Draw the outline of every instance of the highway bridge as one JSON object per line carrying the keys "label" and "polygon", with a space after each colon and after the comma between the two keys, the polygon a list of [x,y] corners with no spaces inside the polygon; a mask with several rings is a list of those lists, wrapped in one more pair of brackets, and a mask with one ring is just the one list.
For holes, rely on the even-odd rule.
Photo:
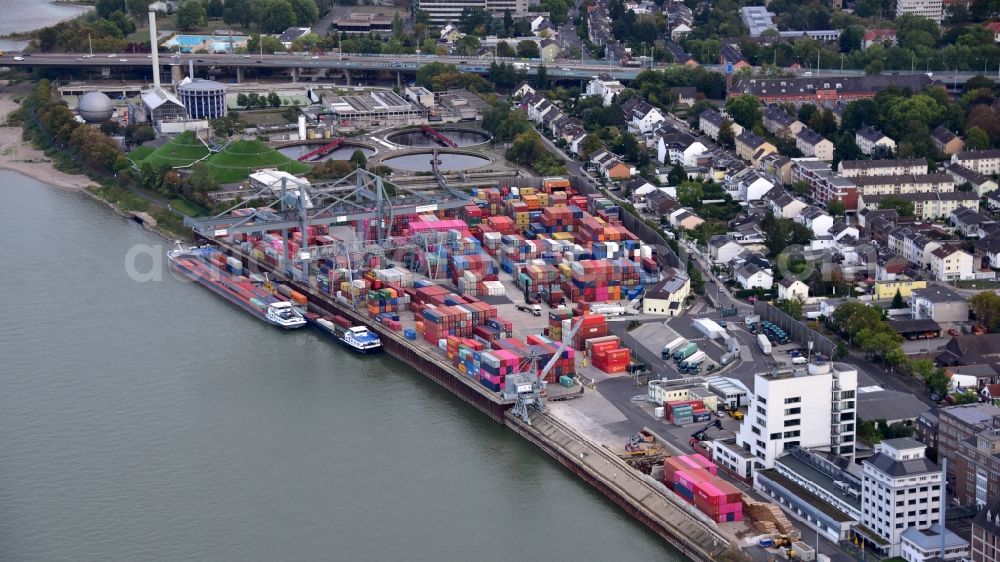
{"label": "highway bridge", "polygon": [[[354,71],[379,71],[410,74],[427,64],[438,62],[455,65],[461,70],[487,75],[493,60],[525,65],[527,73],[533,73],[539,65],[545,64],[549,78],[586,80],[603,72],[619,80],[630,80],[646,69],[601,61],[558,60],[545,62],[537,60],[416,55],[331,54],[319,55],[273,54],[180,54],[162,53],[160,57],[160,65],[165,66],[185,67],[190,63],[197,67],[235,68],[239,77],[244,69],[253,68],[292,70],[294,75],[325,69],[350,73]],[[123,68],[148,70],[152,62],[151,55],[144,53],[103,53],[97,54],[61,53],[31,54],[5,53],[0,60],[0,66],[40,68]],[[962,84],[970,78],[984,73],[962,71],[934,72],[934,78],[950,85]],[[822,69],[818,71],[798,70],[798,76],[823,76],[830,77],[863,75],[862,71],[853,70]],[[925,74],[921,71],[885,71],[885,75]],[[722,65],[702,65],[710,70],[724,72]],[[661,64],[653,68],[667,68]]]}

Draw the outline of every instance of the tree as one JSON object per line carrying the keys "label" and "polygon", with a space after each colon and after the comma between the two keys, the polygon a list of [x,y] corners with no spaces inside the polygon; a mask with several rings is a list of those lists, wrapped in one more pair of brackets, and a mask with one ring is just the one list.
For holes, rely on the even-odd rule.
{"label": "tree", "polygon": [[682,206],[695,207],[701,206],[701,202],[705,197],[705,195],[702,183],[697,181],[684,181],[677,185],[677,200]]}
{"label": "tree", "polygon": [[793,318],[797,320],[801,320],[803,311],[803,301],[800,299],[783,299],[777,303],[777,307],[788,314]]}
{"label": "tree", "polygon": [[831,200],[827,205],[827,210],[831,216],[844,216],[846,211],[846,207],[843,201],[837,200]]}
{"label": "tree", "polygon": [[237,107],[244,108],[248,107],[248,97],[246,93],[241,92],[237,96]]}
{"label": "tree", "polygon": [[800,197],[806,197],[811,195],[812,188],[809,182],[804,180],[799,180],[792,183],[791,187],[793,192]]}
{"label": "tree", "polygon": [[990,144],[990,139],[986,132],[981,128],[977,126],[973,126],[966,131],[965,148],[968,150],[980,150],[989,148]]}
{"label": "tree", "polygon": [[496,57],[512,58],[516,56],[516,53],[513,47],[506,41],[502,41],[497,44],[496,49]]}
{"label": "tree", "polygon": [[738,124],[746,128],[752,129],[755,125],[762,122],[762,113],[761,104],[758,98],[749,94],[742,94],[729,99],[726,104],[726,111],[733,119]]}
{"label": "tree", "polygon": [[840,51],[843,53],[850,53],[860,50],[863,37],[866,31],[864,27],[859,25],[852,25],[844,29],[840,37]]}
{"label": "tree", "polygon": [[540,64],[537,69],[535,81],[537,88],[542,89],[546,88],[548,83],[547,76],[547,70],[545,64]]}
{"label": "tree", "polygon": [[149,4],[148,0],[126,0],[125,4],[126,8],[126,13],[138,19],[145,17],[147,13]]}
{"label": "tree", "polygon": [[[254,4],[249,0],[225,0],[224,4],[223,19],[226,24],[231,25],[240,24],[245,30],[254,21],[255,15]],[[254,50],[248,48],[249,52]]]}
{"label": "tree", "polygon": [[362,169],[367,167],[367,159],[363,151],[359,149],[353,152],[350,158],[350,162],[357,168],[362,168]]}
{"label": "tree", "polygon": [[224,13],[224,3],[220,0],[209,0],[206,10],[208,17],[214,19],[218,19],[222,17]]}
{"label": "tree", "polygon": [[900,309],[905,307],[904,303],[903,298],[899,289],[898,288],[892,300],[891,307],[893,309]]}
{"label": "tree", "polygon": [[187,0],[177,9],[176,16],[176,24],[178,28],[184,31],[191,31],[206,25],[206,13],[202,4],[196,0]]}
{"label": "tree", "polygon": [[1000,325],[1000,296],[991,291],[981,292],[969,299],[969,305],[977,320],[990,331],[995,331]]}
{"label": "tree", "polygon": [[261,35],[252,35],[247,43],[247,50],[252,53],[257,53],[262,51],[264,54],[281,53],[286,51],[285,47],[276,37],[269,35],[259,36]]}
{"label": "tree", "polygon": [[315,0],[291,0],[291,5],[295,13],[295,24],[303,27],[310,26],[315,23],[319,18],[319,10]]}
{"label": "tree", "polygon": [[270,33],[280,33],[297,23],[295,10],[292,5],[288,0],[264,0],[260,7],[257,19],[258,24],[263,32]]}
{"label": "tree", "polygon": [[97,0],[95,6],[95,10],[98,16],[107,20],[113,12],[118,11],[124,12],[127,8],[125,0]]}
{"label": "tree", "polygon": [[268,106],[269,104],[271,108],[276,108],[281,106],[281,100],[279,96],[274,92],[270,92],[267,97]]}
{"label": "tree", "polygon": [[683,167],[679,164],[675,164],[672,168],[668,175],[668,185],[676,186],[687,180],[688,178],[687,174]]}
{"label": "tree", "polygon": [[900,216],[909,217],[913,217],[915,213],[914,205],[912,201],[908,201],[892,195],[886,197],[879,202],[878,207],[880,209],[894,209],[898,212]]}
{"label": "tree", "polygon": [[518,42],[516,48],[517,56],[521,58],[539,58],[539,52],[538,45],[535,41],[529,40],[523,40]]}
{"label": "tree", "polygon": [[728,120],[724,120],[720,128],[718,138],[719,143],[724,147],[731,148],[735,145],[735,135],[732,127],[732,123]]}
{"label": "tree", "polygon": [[780,218],[775,217],[771,212],[761,221],[761,229],[765,235],[765,245],[770,256],[777,256],[790,246],[804,246],[810,243],[813,233],[809,228],[790,219]]}

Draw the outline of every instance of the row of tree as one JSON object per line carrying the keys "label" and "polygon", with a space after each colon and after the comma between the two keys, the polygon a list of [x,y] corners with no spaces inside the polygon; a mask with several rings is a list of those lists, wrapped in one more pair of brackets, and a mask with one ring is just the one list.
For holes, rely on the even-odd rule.
{"label": "row of tree", "polygon": [[248,94],[240,93],[237,97],[237,105],[242,108],[249,109],[264,109],[269,107],[273,108],[277,108],[281,106],[281,98],[274,91],[264,95],[252,92]]}

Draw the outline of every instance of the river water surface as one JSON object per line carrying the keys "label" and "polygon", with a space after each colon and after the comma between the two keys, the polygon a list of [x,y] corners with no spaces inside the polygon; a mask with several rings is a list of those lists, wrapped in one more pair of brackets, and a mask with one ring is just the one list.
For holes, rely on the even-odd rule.
{"label": "river water surface", "polygon": [[[540,451],[389,356],[357,357],[310,331],[284,333],[258,321],[199,286],[173,280],[139,283],[126,275],[125,261],[130,249],[148,247],[161,257],[163,241],[82,194],[57,190],[18,175],[0,171],[0,291],[4,295],[0,339],[0,561],[118,561],[346,561],[681,560],[680,555]],[[152,259],[138,260],[145,270]]]}

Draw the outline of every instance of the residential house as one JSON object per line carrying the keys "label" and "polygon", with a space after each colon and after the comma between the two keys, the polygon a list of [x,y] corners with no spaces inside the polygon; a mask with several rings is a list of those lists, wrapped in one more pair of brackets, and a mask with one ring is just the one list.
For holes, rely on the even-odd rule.
{"label": "residential house", "polygon": [[806,208],[808,204],[794,197],[790,193],[784,192],[782,194],[774,198],[770,201],[770,206],[772,211],[776,217],[790,219],[800,214],[802,210]]}
{"label": "residential house", "polygon": [[[951,164],[944,170],[951,175],[956,186],[960,186],[966,183],[972,185],[976,193],[979,197],[983,197],[996,190],[1000,187],[996,181],[985,175],[974,171],[957,164]],[[998,209],[1000,207],[1000,197],[996,201]]]}
{"label": "residential house", "polygon": [[692,28],[688,25],[684,23],[681,23],[671,29],[670,33],[670,37],[672,42],[678,42],[683,39],[686,35],[692,31]]}
{"label": "residential house", "polygon": [[968,322],[970,308],[967,300],[953,290],[943,286],[934,286],[923,289],[916,289],[912,291],[910,299],[911,318],[916,319],[931,319],[940,323]]}
{"label": "residential house", "polygon": [[776,153],[767,155],[758,162],[757,170],[764,175],[772,179],[777,183],[784,185],[790,185],[792,182],[791,177],[794,160]]}
{"label": "residential house", "polygon": [[666,41],[666,48],[674,59],[674,63],[692,67],[698,66],[697,61],[676,42],[672,40],[670,41]]}
{"label": "residential house", "polygon": [[656,190],[646,194],[645,203],[647,213],[656,216],[667,216],[680,207],[679,203],[665,191],[661,190]]}
{"label": "residential house", "polygon": [[805,125],[776,105],[768,105],[763,113],[763,123],[765,130],[776,136],[781,137],[794,138]]}
{"label": "residential house", "polygon": [[882,44],[892,46],[896,45],[896,31],[892,29],[868,29],[863,36],[861,47],[863,51],[876,44]]}
{"label": "residential house", "polygon": [[531,21],[530,26],[531,32],[536,35],[540,35],[543,30],[548,30],[552,31],[556,28],[547,17],[541,16],[537,16]]}
{"label": "residential house", "polygon": [[796,147],[807,157],[814,157],[823,161],[831,161],[833,158],[833,146],[832,142],[807,127],[803,127],[795,136],[796,142]]}
{"label": "residential house", "polygon": [[738,184],[738,199],[745,202],[757,201],[763,198],[774,186],[773,182],[760,176],[756,172],[752,171],[741,178]]}
{"label": "residential house", "polygon": [[951,160],[952,164],[958,164],[964,167],[984,175],[995,175],[1000,173],[1000,150],[993,149],[991,150],[961,151],[952,155]]}
{"label": "residential house", "polygon": [[742,127],[724,116],[718,111],[711,109],[705,109],[699,116],[699,129],[703,132],[710,138],[717,141],[719,136],[720,131],[727,122],[730,126],[734,135],[739,135],[742,131]]}
{"label": "residential house", "polygon": [[751,289],[760,288],[768,291],[773,285],[773,276],[765,270],[754,264],[750,263],[745,263],[737,268],[735,272],[737,282],[743,289]]}
{"label": "residential house", "polygon": [[589,135],[585,133],[581,133],[574,137],[569,143],[569,148],[572,153],[578,155],[583,156],[582,152],[584,144],[588,136]]}
{"label": "residential house", "polygon": [[668,316],[677,316],[682,313],[684,302],[690,294],[690,281],[687,275],[674,268],[668,268],[664,272],[663,278],[646,293],[643,299],[643,313]]}
{"label": "residential house", "polygon": [[670,225],[676,228],[681,228],[690,231],[692,231],[706,221],[689,209],[680,208],[674,210],[669,216]]}
{"label": "residential house", "polygon": [[441,41],[448,43],[454,43],[458,39],[462,37],[463,35],[457,27],[449,23],[444,26],[440,31],[439,36]]}
{"label": "residential house", "polygon": [[[754,163],[767,154],[778,152],[775,146],[749,131],[745,130],[735,137],[735,142],[736,152],[739,157],[747,161]],[[765,154],[759,152],[764,150]]]}
{"label": "residential house", "polygon": [[975,257],[980,262],[984,261],[989,267],[996,268],[1000,268],[1000,235],[996,234],[975,241]]}
{"label": "residential house", "polygon": [[600,175],[610,180],[622,180],[630,178],[634,172],[634,168],[625,164],[615,155],[606,150],[600,150],[591,156],[590,160],[596,167],[599,171]]}
{"label": "residential house", "polygon": [[942,281],[973,279],[973,259],[972,255],[951,244],[945,244],[931,252],[931,272],[935,278]]}
{"label": "residential house", "polygon": [[951,156],[958,152],[963,150],[965,143],[960,137],[942,125],[938,125],[931,133],[931,139],[935,147],[941,152],[947,156]]}
{"label": "residential house", "polygon": [[955,186],[954,179],[949,173],[934,173],[915,175],[893,175],[863,176],[851,178],[859,195],[889,195],[911,193],[930,193],[953,192]]}
{"label": "residential house", "polygon": [[974,192],[958,192],[932,193],[912,193],[893,195],[858,195],[858,209],[869,208],[876,209],[883,200],[890,197],[914,203],[915,217],[919,220],[931,221],[949,217],[951,213],[961,206],[965,206],[978,211],[979,207],[979,198]]}
{"label": "residential house", "polygon": [[629,132],[637,136],[641,136],[654,130],[657,126],[665,121],[665,117],[661,111],[642,99],[637,97],[633,97],[624,102],[621,106],[627,123]]}
{"label": "residential house", "polygon": [[828,231],[828,234],[833,237],[834,240],[838,242],[846,237],[850,237],[856,240],[860,237],[860,232],[856,227],[847,225],[846,223],[840,220],[835,220]]}
{"label": "residential house", "polygon": [[955,227],[960,234],[966,237],[983,238],[995,231],[996,221],[991,218],[985,216],[980,213],[964,207],[960,207],[951,214],[950,224]]}
{"label": "residential house", "polygon": [[737,71],[751,66],[742,54],[738,45],[734,43],[724,43],[721,48],[717,62],[727,70]]}
{"label": "residential house", "polygon": [[797,278],[791,277],[786,277],[778,282],[778,300],[797,300],[806,301],[809,297],[809,288],[807,284]]}
{"label": "residential house", "polygon": [[891,175],[899,176],[906,175],[926,175],[928,171],[928,164],[926,158],[916,159],[876,160],[845,160],[840,162],[838,169],[843,177],[848,178],[862,176]]}
{"label": "residential house", "polygon": [[872,155],[879,146],[891,152],[895,152],[897,146],[895,141],[876,129],[866,125],[857,130],[855,134],[855,141],[861,152],[867,155]]}
{"label": "residential house", "polygon": [[993,33],[994,43],[1000,43],[1000,22],[993,21],[995,22],[987,22],[984,26],[987,30]]}
{"label": "residential house", "polygon": [[555,60],[558,56],[560,52],[560,47],[558,42],[552,39],[546,39],[548,38],[540,40],[539,47],[540,58],[544,61],[550,62]]}
{"label": "residential house", "polygon": [[987,205],[990,210],[1000,210],[1000,189],[999,189],[988,192],[985,197],[986,197]]}
{"label": "residential house", "polygon": [[604,107],[610,106],[616,95],[625,88],[618,80],[612,78],[605,73],[591,79],[587,84],[586,93],[587,96],[596,95],[601,96]]}
{"label": "residential house", "polygon": [[816,206],[809,205],[800,212],[797,216],[793,217],[794,220],[810,229],[816,237],[828,235],[831,228],[834,222],[832,216]]}
{"label": "residential house", "polygon": [[536,91],[528,82],[522,81],[514,90],[512,93],[512,97],[516,99],[521,99],[530,94],[534,94]]}
{"label": "residential house", "polygon": [[679,107],[690,107],[695,104],[699,97],[696,87],[671,87],[671,93],[677,96],[676,102]]}
{"label": "residential house", "polygon": [[707,242],[708,254],[712,262],[718,264],[728,264],[741,255],[744,251],[744,247],[725,235],[714,235],[709,238]]}

